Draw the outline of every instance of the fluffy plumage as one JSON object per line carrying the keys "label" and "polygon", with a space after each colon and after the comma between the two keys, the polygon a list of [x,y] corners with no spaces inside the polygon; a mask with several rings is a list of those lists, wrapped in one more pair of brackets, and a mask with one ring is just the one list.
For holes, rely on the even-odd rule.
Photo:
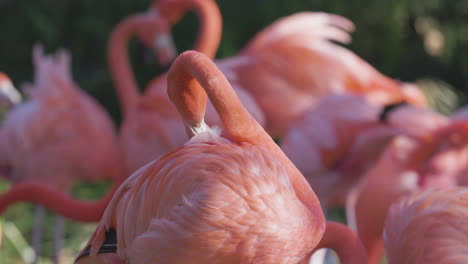
{"label": "fluffy plumage", "polygon": [[383,235],[385,247],[390,264],[430,264],[434,263],[455,264],[460,264],[468,262],[468,231],[467,227],[468,211],[468,188],[449,188],[447,189],[435,190],[416,193],[400,201],[392,206],[386,219],[385,227]]}

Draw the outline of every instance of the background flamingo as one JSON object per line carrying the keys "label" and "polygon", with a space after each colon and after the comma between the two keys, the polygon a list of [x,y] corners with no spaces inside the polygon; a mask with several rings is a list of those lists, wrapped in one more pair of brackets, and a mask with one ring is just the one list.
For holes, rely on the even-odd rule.
{"label": "background flamingo", "polygon": [[[381,105],[405,99],[414,104],[426,105],[425,96],[412,84],[400,83],[382,75],[353,53],[331,42],[336,41],[347,44],[351,39],[348,33],[355,28],[352,22],[340,16],[322,13],[303,12],[280,19],[256,35],[237,56],[217,61],[219,66],[233,85],[248,91],[252,94],[265,114],[267,121],[266,127],[268,132],[275,136],[280,136],[284,133],[291,121],[316,102],[318,98],[331,93],[351,92],[363,95],[373,102]],[[199,5],[208,6],[214,5],[214,1],[159,0],[154,5],[171,24],[176,23],[187,9],[187,2],[195,2]],[[207,8],[202,21],[204,25],[210,23],[215,25],[220,22],[210,19],[209,12],[215,12],[213,8]],[[206,54],[215,54],[219,39],[214,37],[206,41],[212,40],[213,45],[206,45],[212,49]]]}
{"label": "background flamingo", "polygon": [[[421,139],[430,132],[446,125],[450,122],[448,118],[429,109],[402,104],[389,110],[371,104],[362,97],[355,95],[333,95],[324,98],[316,107],[312,107],[293,123],[280,144],[282,149],[304,175],[317,194],[322,204],[325,209],[344,205],[350,192],[365,175],[368,169],[370,169],[395,135],[405,135],[417,139]],[[362,210],[359,214],[366,214]],[[362,199],[368,199],[366,195]],[[370,217],[368,221],[374,221]]]}
{"label": "background flamingo", "polygon": [[468,241],[468,237],[466,229],[466,219],[468,219],[468,188],[448,188],[448,189],[420,192],[412,195],[391,206],[385,222],[384,236],[384,242],[389,264],[403,264],[444,263],[448,264],[463,263],[468,260],[468,254],[466,248]]}
{"label": "background flamingo", "polygon": [[[316,197],[301,175],[257,122],[244,108],[227,81],[209,58],[199,53],[190,51],[184,53],[177,59],[169,72],[168,81],[168,93],[184,120],[188,135],[192,137],[185,145],[170,152],[136,172],[119,188],[89,244],[76,263],[110,263],[115,260],[117,252],[121,262],[138,263],[160,262],[183,263],[304,263],[320,241],[325,228],[325,222]],[[207,95],[201,90],[203,86],[234,142],[222,138],[203,122]],[[353,241],[353,237],[349,238],[350,233],[340,232],[348,229],[331,224],[326,231],[334,237],[327,236],[321,244],[336,246],[342,241]],[[115,232],[117,249],[114,254],[96,255],[108,237]],[[365,259],[359,243],[354,243],[356,252],[346,252],[355,257],[344,263],[359,263]],[[299,244],[292,242],[292,238],[301,240]],[[343,240],[336,239],[339,234],[343,234]],[[258,209],[251,211],[251,205]]]}
{"label": "background flamingo", "polygon": [[421,108],[408,105],[401,105],[386,112],[386,107],[379,107],[370,103],[361,96],[353,95],[333,95],[323,98],[316,106],[311,108],[291,124],[291,126],[280,143],[282,149],[304,175],[317,193],[324,208],[344,205],[348,192],[373,164],[379,155],[395,135],[403,134],[413,137],[419,138],[429,132],[450,122],[448,118],[426,108]]}
{"label": "background flamingo", "polygon": [[[114,129],[110,119],[104,111],[92,98],[81,92],[71,78],[70,73],[70,56],[64,49],[53,56],[44,56],[41,47],[35,46],[33,54],[34,63],[36,68],[35,83],[25,87],[31,98],[28,102],[18,105],[9,112],[0,130],[0,162],[2,177],[11,180],[14,184],[26,181],[39,182],[54,186],[60,190],[69,190],[77,180],[97,180],[108,179],[120,175],[119,168],[116,164],[119,160],[119,151],[117,147]],[[54,258],[57,260],[63,234],[64,222],[62,216],[56,216],[56,233],[54,241]],[[41,232],[37,231],[33,237],[33,247],[39,252]],[[41,226],[43,221],[43,209],[38,209],[36,216],[37,225]]]}
{"label": "background flamingo", "polygon": [[355,227],[369,254],[370,263],[377,263],[381,257],[383,252],[382,233],[384,221],[390,205],[398,199],[417,190],[452,187],[463,181],[461,176],[466,169],[466,151],[461,152],[456,150],[466,146],[466,136],[467,126],[466,122],[454,122],[430,132],[424,137],[418,139],[414,138],[399,137],[386,149],[375,165],[369,171],[356,188],[350,194],[347,206],[347,213],[351,227]]}

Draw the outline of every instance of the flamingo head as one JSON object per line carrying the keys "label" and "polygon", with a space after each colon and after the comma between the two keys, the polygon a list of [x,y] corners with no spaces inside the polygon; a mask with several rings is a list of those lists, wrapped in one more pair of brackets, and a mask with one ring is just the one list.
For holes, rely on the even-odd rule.
{"label": "flamingo head", "polygon": [[152,8],[159,11],[158,12],[168,21],[168,23],[172,25],[178,23],[190,7],[189,1],[171,0],[158,0],[153,3]]}
{"label": "flamingo head", "polygon": [[161,18],[157,10],[151,9],[149,11],[141,15],[142,20],[140,21],[142,22],[139,26],[136,33],[138,39],[147,47],[152,48],[157,55],[158,63],[163,66],[170,64],[175,59],[177,55],[177,51],[173,42],[169,27],[165,20]]}
{"label": "flamingo head", "polygon": [[21,95],[16,89],[7,75],[1,72],[0,73],[0,106],[2,107],[9,108],[16,104],[20,103],[22,99]]}

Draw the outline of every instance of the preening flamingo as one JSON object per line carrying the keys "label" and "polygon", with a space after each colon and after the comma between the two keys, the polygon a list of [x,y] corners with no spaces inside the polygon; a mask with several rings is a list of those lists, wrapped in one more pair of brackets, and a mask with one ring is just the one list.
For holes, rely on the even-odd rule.
{"label": "preening flamingo", "polygon": [[[32,99],[14,107],[7,115],[0,129],[0,158],[1,176],[13,182],[13,186],[7,193],[15,190],[17,184],[28,183],[40,183],[52,186],[61,191],[69,191],[74,183],[78,180],[93,181],[112,178],[120,175],[120,154],[117,143],[114,128],[110,118],[97,102],[81,91],[73,81],[70,72],[70,56],[64,49],[53,55],[47,56],[43,55],[41,47],[35,46],[33,53],[33,60],[36,72],[33,84],[25,88]],[[54,257],[56,257],[60,246],[64,226],[63,217],[56,216],[56,233]],[[37,250],[40,244],[39,237],[37,233],[35,246]],[[39,215],[36,220],[41,224],[41,209],[38,209]]]}
{"label": "preening flamingo", "polygon": [[5,109],[9,109],[14,105],[19,103],[23,100],[21,95],[16,89],[13,85],[10,79],[5,73],[1,72],[0,73],[0,107],[4,108]]}
{"label": "preening flamingo", "polygon": [[[332,93],[341,93],[350,92],[359,94],[368,98],[373,102],[380,105],[399,101],[404,99],[409,102],[421,105],[426,105],[424,94],[414,85],[396,81],[383,75],[350,51],[332,42],[348,43],[351,39],[348,33],[354,29],[352,22],[341,16],[323,13],[302,12],[278,20],[256,35],[237,56],[215,61],[232,84],[252,94],[265,114],[267,131],[273,136],[282,136],[291,122],[323,96]],[[205,15],[218,9],[210,7],[216,4],[211,0],[157,0],[154,6],[172,24],[176,23],[187,9],[187,2],[193,2],[205,7]],[[203,25],[220,23],[215,16],[201,15]],[[212,37],[205,40],[212,41],[212,45],[205,45],[209,48],[209,54],[215,54],[219,38]]]}
{"label": "preening flamingo", "polygon": [[[307,263],[309,257],[317,245],[335,248],[345,263],[363,263],[365,256],[362,246],[350,230],[342,225],[331,223],[326,226],[317,198],[305,179],[274,142],[242,105],[226,78],[208,57],[195,51],[188,51],[177,57],[168,74],[168,94],[184,121],[187,133],[191,138],[186,144],[168,153],[137,171],[122,184],[108,207],[95,233],[76,261],[80,264],[87,263]],[[207,95],[218,113],[233,142],[221,137],[204,123]]]}
{"label": "preening flamingo", "polygon": [[[156,11],[151,11],[128,17],[115,28],[109,40],[109,63],[114,81],[117,88],[124,117],[120,132],[120,143],[123,149],[127,170],[132,173],[144,165],[176,147],[183,145],[187,139],[180,118],[165,92],[166,88],[166,75],[155,78],[149,85],[144,94],[140,95],[134,78],[131,71],[126,51],[126,45],[132,34],[136,34],[144,43],[149,44],[155,39],[169,39],[165,22]],[[194,49],[204,52],[208,50],[203,43],[212,43],[204,40],[214,35],[220,37],[221,25],[206,24]],[[246,92],[235,90],[241,94],[241,99],[247,106],[248,111],[253,113],[255,118],[261,122],[263,118],[262,114],[255,102]],[[209,125],[223,125],[217,117],[213,108],[210,104],[206,120]],[[162,50],[160,57],[169,58],[172,54],[165,54]],[[169,41],[155,41],[161,43],[168,47]],[[204,9],[200,12],[204,14]]]}
{"label": "preening flamingo", "polygon": [[452,264],[468,263],[468,253],[467,249],[468,241],[468,233],[466,224],[468,217],[468,189],[459,187],[421,192],[412,195],[391,206],[385,222],[385,227],[383,236],[387,258],[389,264],[433,264],[437,263]]}
{"label": "preening flamingo", "polygon": [[382,232],[385,218],[391,204],[400,198],[418,190],[452,187],[460,183],[464,174],[468,160],[466,150],[468,130],[468,123],[464,121],[450,123],[435,130],[428,132],[424,137],[412,138],[402,136],[395,139],[384,152],[376,163],[363,178],[356,188],[351,191],[347,204],[347,214],[351,226],[355,227],[369,254],[369,263],[378,263],[383,253]]}
{"label": "preening flamingo", "polygon": [[349,190],[359,179],[371,165],[385,146],[399,130],[393,128],[389,125],[379,120],[379,115],[381,108],[371,104],[362,97],[355,95],[331,95],[323,98],[316,106],[312,107],[293,122],[280,143],[281,148],[306,178],[317,194],[323,207],[328,208],[343,205]]}

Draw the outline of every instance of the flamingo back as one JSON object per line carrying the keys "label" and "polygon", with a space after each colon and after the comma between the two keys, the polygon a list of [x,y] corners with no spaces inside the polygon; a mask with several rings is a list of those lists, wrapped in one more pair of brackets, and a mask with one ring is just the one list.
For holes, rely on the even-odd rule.
{"label": "flamingo back", "polygon": [[92,98],[81,92],[71,78],[70,69],[70,57],[64,50],[53,56],[43,56],[41,47],[34,47],[34,59],[37,65],[35,83],[29,86],[30,100],[12,109],[8,114],[0,131],[0,163],[7,175],[3,175],[14,181],[36,180],[65,188],[69,188],[76,179],[93,180],[115,177],[120,174],[119,169],[120,152],[117,146],[114,127],[109,116],[101,106]]}
{"label": "flamingo back", "polygon": [[459,187],[445,189],[425,191],[416,193],[400,201],[392,206],[386,219],[383,235],[385,247],[390,264],[412,264],[433,263],[456,264],[466,263],[468,259],[468,251],[466,246],[468,243],[468,232],[467,228],[468,210],[468,189]]}
{"label": "flamingo back", "polygon": [[[309,253],[312,248],[314,232],[318,232],[318,223],[311,223],[312,219],[308,210],[297,198],[288,176],[281,164],[264,148],[244,143],[233,144],[208,131],[197,135],[187,144],[163,156],[159,160],[147,165],[128,178],[119,189],[108,207],[91,242],[91,255],[95,254],[103,242],[105,232],[111,228],[116,229],[119,255],[130,263],[297,263]],[[302,243],[292,243],[291,236]]]}

